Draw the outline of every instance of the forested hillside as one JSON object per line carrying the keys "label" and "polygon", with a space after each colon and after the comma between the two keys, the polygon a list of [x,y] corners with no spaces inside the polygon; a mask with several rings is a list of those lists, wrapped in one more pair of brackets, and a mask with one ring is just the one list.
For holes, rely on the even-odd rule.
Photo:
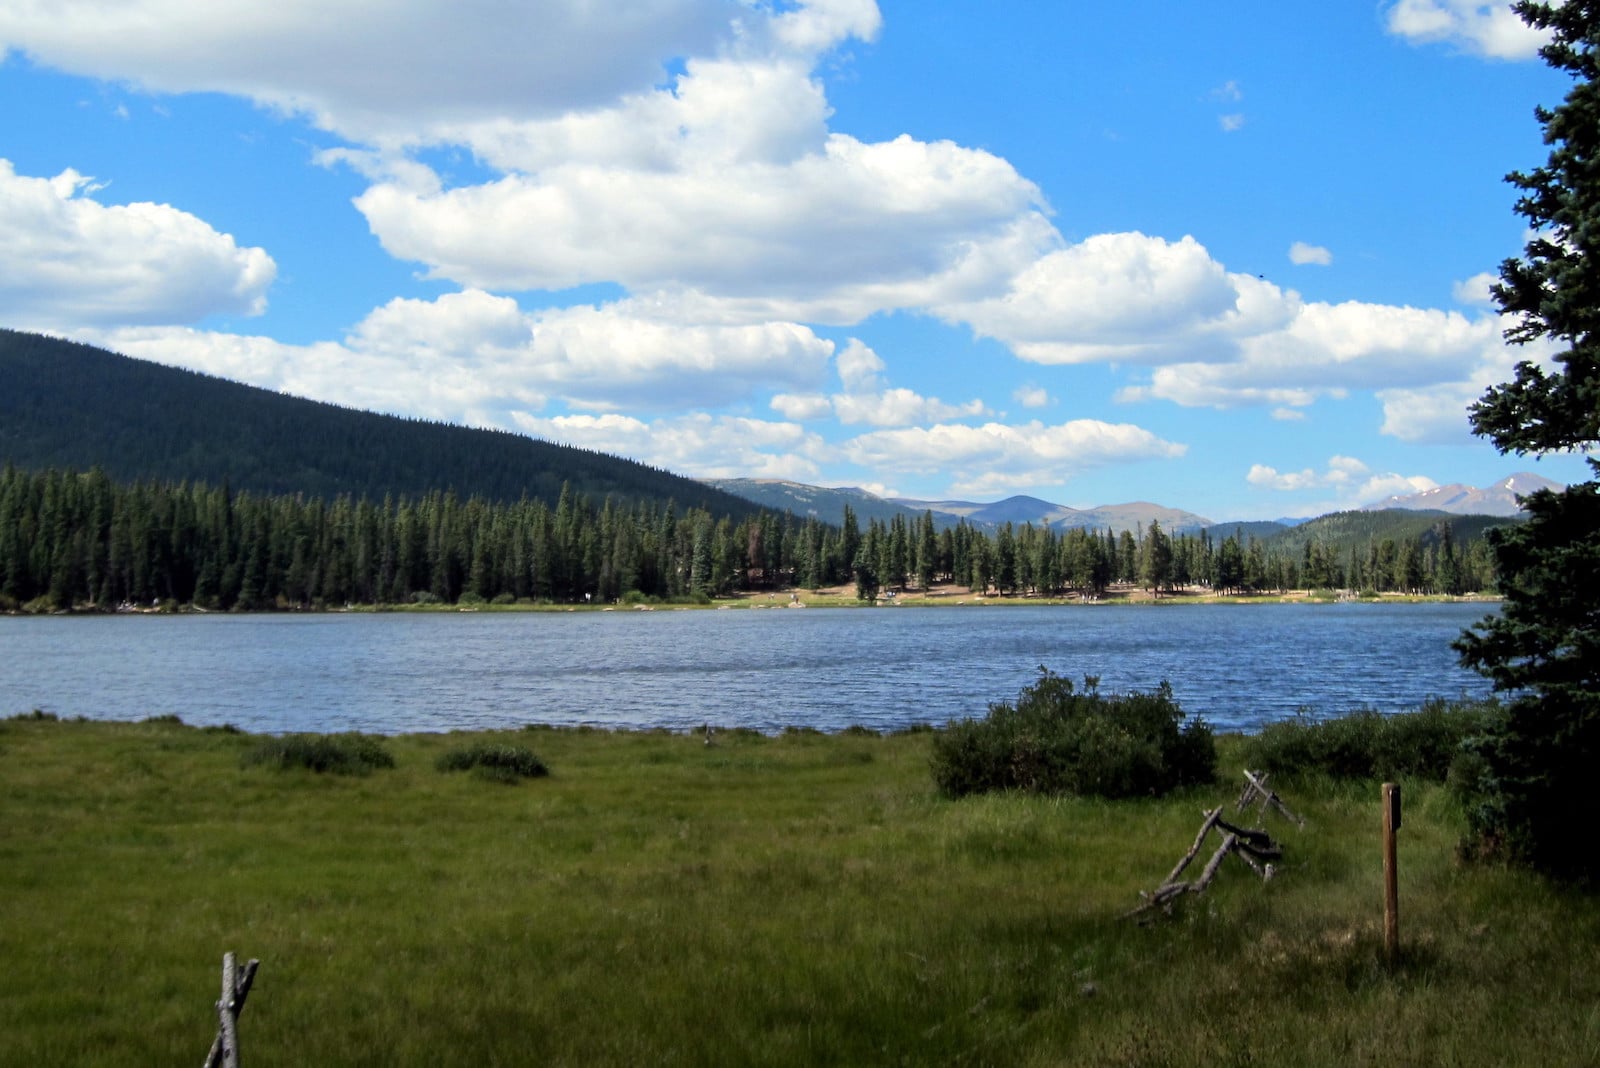
{"label": "forested hillside", "polygon": [[437,490],[509,503],[525,496],[555,506],[565,483],[577,494],[597,500],[666,502],[741,519],[758,513],[755,504],[692,480],[612,456],[549,443],[506,432],[473,429],[356,411],[117,355],[94,347],[28,333],[0,329],[0,462],[28,469],[102,469],[117,482],[147,479],[197,482],[266,494],[304,494],[329,500],[340,494],[381,500],[385,495],[419,497]]}
{"label": "forested hillside", "polygon": [[[1460,515],[1437,511],[1388,509],[1337,512],[1324,515],[1295,526],[1260,535],[1267,544],[1290,555],[1303,555],[1307,543],[1319,543],[1328,551],[1347,556],[1351,548],[1364,552],[1367,546],[1388,540],[1393,542],[1416,541],[1420,547],[1436,546],[1447,534],[1458,542],[1476,541],[1490,528],[1523,521],[1519,519],[1482,515]],[[1213,534],[1225,536],[1231,529],[1224,527],[1213,528]]]}

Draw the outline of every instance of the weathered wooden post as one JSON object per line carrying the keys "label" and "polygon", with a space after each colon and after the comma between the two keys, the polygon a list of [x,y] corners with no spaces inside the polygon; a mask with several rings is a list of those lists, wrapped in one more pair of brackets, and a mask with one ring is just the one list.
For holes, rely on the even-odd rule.
{"label": "weathered wooden post", "polygon": [[236,991],[236,962],[234,953],[230,952],[224,954],[222,972],[222,984],[221,995],[217,1004],[219,1019],[219,1034],[222,1047],[222,1061],[224,1068],[238,1068],[237,1017],[234,1010]]}
{"label": "weathered wooden post", "polygon": [[218,1017],[218,1031],[205,1062],[205,1068],[239,1068],[237,1020],[252,985],[260,960],[250,959],[242,970],[237,967],[235,955],[229,952],[224,955],[222,968],[221,995],[216,1005]]}
{"label": "weathered wooden post", "polygon": [[1397,854],[1396,833],[1401,825],[1401,787],[1394,783],[1385,783],[1382,787],[1382,823],[1384,890],[1384,943],[1387,962],[1392,966],[1397,961],[1399,944]]}

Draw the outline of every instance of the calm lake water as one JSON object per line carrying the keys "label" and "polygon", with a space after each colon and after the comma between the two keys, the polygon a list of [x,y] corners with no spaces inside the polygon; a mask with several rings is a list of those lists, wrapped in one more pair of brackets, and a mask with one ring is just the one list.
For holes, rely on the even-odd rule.
{"label": "calm lake water", "polygon": [[1414,707],[1428,697],[1486,693],[1483,679],[1458,667],[1448,642],[1493,607],[1480,604],[1325,605],[983,607],[546,613],[176,616],[0,617],[0,716],[40,708],[66,716],[127,720],[171,712],[196,725],[232,724],[254,732],[361,730],[382,733],[512,727],[530,723],[688,729],[707,723],[774,731],[790,725],[835,730],[854,723],[881,729],[983,714],[990,702],[1013,699],[1043,665],[1071,678],[1099,674],[1103,690],[1149,689],[1168,679],[1183,709],[1224,729],[1248,729],[1306,707],[1327,715],[1365,707],[1391,711]]}

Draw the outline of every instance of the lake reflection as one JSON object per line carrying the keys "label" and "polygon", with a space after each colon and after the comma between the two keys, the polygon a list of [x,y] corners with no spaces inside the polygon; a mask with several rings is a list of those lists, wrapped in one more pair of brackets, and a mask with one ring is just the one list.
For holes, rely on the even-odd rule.
{"label": "lake reflection", "polygon": [[1307,707],[1324,714],[1368,707],[1389,711],[1414,707],[1427,697],[1487,693],[1485,680],[1459,667],[1448,643],[1494,607],[1481,604],[1341,605],[1060,606],[546,613],[359,614],[137,617],[0,617],[0,716],[39,708],[65,715],[124,720],[171,712],[196,725],[232,724],[256,732],[359,730],[384,733],[511,727],[529,723],[687,729],[706,723],[774,731],[790,725],[835,730],[854,723],[882,729],[982,714],[990,702],[1012,699],[1042,665],[1067,676],[1099,675],[1104,689],[1148,689],[1167,679],[1186,713],[1203,715],[1221,730],[1250,728]]}

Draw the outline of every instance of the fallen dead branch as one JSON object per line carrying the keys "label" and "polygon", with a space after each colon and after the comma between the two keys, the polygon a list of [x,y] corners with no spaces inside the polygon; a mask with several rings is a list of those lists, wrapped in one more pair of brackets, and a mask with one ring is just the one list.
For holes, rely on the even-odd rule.
{"label": "fallen dead branch", "polygon": [[1267,781],[1269,777],[1267,772],[1253,772],[1247,769],[1243,773],[1247,781],[1236,805],[1236,812],[1242,813],[1252,803],[1260,804],[1257,815],[1258,820],[1264,816],[1269,807],[1277,810],[1285,817],[1300,827],[1304,828],[1304,819],[1289,810],[1278,795],[1268,787]]}
{"label": "fallen dead branch", "polygon": [[[1128,917],[1142,916],[1158,908],[1169,915],[1177,899],[1188,893],[1201,894],[1215,878],[1225,858],[1231,854],[1237,856],[1257,873],[1265,883],[1276,874],[1276,862],[1282,859],[1282,848],[1265,830],[1240,827],[1222,818],[1223,807],[1205,810],[1201,825],[1192,845],[1162,883],[1154,891],[1141,892],[1142,904],[1124,915]],[[1259,802],[1258,816],[1263,815],[1270,806],[1301,827],[1304,820],[1292,813],[1277,795],[1266,786],[1266,775],[1245,771],[1247,783],[1238,805],[1240,812],[1250,804]],[[1182,875],[1201,852],[1207,838],[1214,829],[1222,835],[1221,842],[1195,879],[1183,882]]]}

